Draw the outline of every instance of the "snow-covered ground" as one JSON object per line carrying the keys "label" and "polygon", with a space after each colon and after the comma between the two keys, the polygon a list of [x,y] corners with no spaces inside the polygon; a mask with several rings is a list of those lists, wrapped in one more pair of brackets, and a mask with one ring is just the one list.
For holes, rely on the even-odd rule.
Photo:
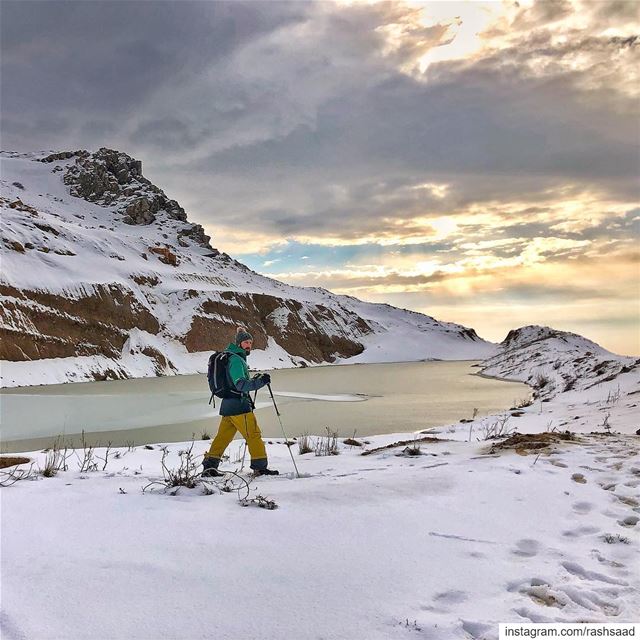
{"label": "snow-covered ground", "polygon": [[[160,482],[163,478],[161,447],[112,450],[106,469],[80,473],[78,456],[68,458],[69,470],[48,478],[37,476],[2,489],[2,637],[8,639],[186,639],[196,638],[271,639],[357,639],[428,638],[437,640],[497,638],[499,621],[632,622],[640,618],[640,439],[637,435],[640,379],[636,362],[593,350],[578,337],[531,326],[512,337],[501,358],[488,362],[486,374],[542,382],[539,376],[548,366],[552,372],[529,406],[470,423],[458,423],[429,430],[439,441],[421,443],[420,456],[408,456],[403,445],[362,455],[362,449],[339,442],[339,455],[326,457],[292,450],[302,477],[297,479],[283,440],[267,442],[270,465],[282,471],[279,477],[253,480],[248,498],[264,497],[277,503],[275,511],[240,505],[238,493],[222,491],[224,480],[191,489],[165,491]],[[483,440],[485,434],[499,426],[522,433],[546,433],[546,448],[494,447],[505,439]],[[424,434],[394,434],[368,438],[366,452],[403,439],[422,438]],[[223,469],[239,470],[242,446],[233,442]],[[167,467],[175,470],[185,443],[168,445]],[[201,457],[209,443],[195,442],[192,453]],[[47,453],[26,454],[42,468]],[[562,375],[569,370],[581,374],[569,385]],[[565,429],[575,433],[570,440],[559,436]]]}
{"label": "snow-covered ground", "polygon": [[[253,482],[250,497],[261,495],[277,503],[276,511],[240,507],[236,493],[203,494],[202,486],[170,495],[157,486],[142,493],[143,485],[162,478],[159,449],[120,450],[120,459],[111,459],[105,471],[79,473],[73,458],[70,471],[3,490],[2,638],[58,639],[323,638],[347,639],[420,637],[435,638],[496,638],[498,621],[636,621],[640,608],[638,517],[640,465],[637,436],[585,436],[581,442],[555,446],[551,454],[521,456],[511,451],[495,457],[484,455],[485,443],[443,442],[422,446],[422,457],[398,457],[402,447],[363,457],[358,448],[340,447],[340,455],[330,457],[296,456],[302,479],[296,479],[283,442],[267,445],[272,463],[286,475]],[[178,445],[171,445],[170,466],[176,466]],[[370,446],[383,444],[394,438],[376,437]],[[206,450],[205,442],[195,444],[198,454]],[[239,445],[232,445],[232,456],[238,456]]]}

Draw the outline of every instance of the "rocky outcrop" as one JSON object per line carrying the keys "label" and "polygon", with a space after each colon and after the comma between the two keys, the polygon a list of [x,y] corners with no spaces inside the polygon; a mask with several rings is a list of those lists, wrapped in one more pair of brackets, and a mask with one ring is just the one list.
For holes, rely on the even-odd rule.
{"label": "rocky outcrop", "polygon": [[237,292],[222,292],[218,300],[207,300],[202,303],[199,313],[194,316],[190,329],[182,339],[188,351],[193,352],[221,349],[226,346],[234,327],[242,322],[254,336],[254,347],[265,350],[269,337],[290,354],[312,362],[332,362],[338,357],[349,357],[361,353],[364,347],[358,339],[373,331],[366,321],[346,309],[334,310],[321,305],[312,305],[262,294],[245,294]]}
{"label": "rocky outcrop", "polygon": [[[154,185],[142,175],[142,162],[124,153],[106,148],[102,148],[92,154],[87,151],[64,152],[51,154],[41,159],[41,162],[51,163],[56,161],[75,159],[66,168],[63,179],[65,184],[69,186],[71,195],[105,206],[117,205],[123,216],[123,222],[136,225],[147,225],[155,221],[157,212],[163,211],[172,219],[186,221],[187,217],[183,208],[174,200],[168,198],[163,191]],[[205,244],[210,240],[200,225],[192,225],[197,228],[189,232],[193,238]]]}
{"label": "rocky outcrop", "polygon": [[141,305],[132,292],[119,285],[96,285],[89,291],[77,292],[76,296],[67,296],[32,290],[19,290],[7,285],[0,285],[0,360],[18,361],[86,355],[102,355],[118,358],[131,329],[139,328],[152,334],[157,334],[160,328],[157,320],[148,309]]}

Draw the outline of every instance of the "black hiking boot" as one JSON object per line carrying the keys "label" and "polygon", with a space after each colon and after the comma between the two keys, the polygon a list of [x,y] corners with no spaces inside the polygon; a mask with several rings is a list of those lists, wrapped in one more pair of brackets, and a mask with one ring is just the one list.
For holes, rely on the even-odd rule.
{"label": "black hiking boot", "polygon": [[203,470],[201,474],[202,477],[220,477],[225,475],[219,471],[217,467],[217,463],[215,461],[205,457],[203,461]]}
{"label": "black hiking boot", "polygon": [[279,475],[279,471],[272,469],[264,468],[266,469],[258,469],[254,470],[254,475],[259,476],[267,475],[270,476]]}

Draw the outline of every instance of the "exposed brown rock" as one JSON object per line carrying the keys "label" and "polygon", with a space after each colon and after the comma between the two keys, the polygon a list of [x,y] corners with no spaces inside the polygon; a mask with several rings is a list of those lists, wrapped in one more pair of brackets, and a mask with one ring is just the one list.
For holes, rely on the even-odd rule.
{"label": "exposed brown rock", "polygon": [[127,215],[125,221],[134,224],[149,224],[155,220],[155,217],[151,209],[151,202],[146,197],[139,197],[126,207],[125,211]]}
{"label": "exposed brown rock", "polygon": [[6,468],[10,467],[29,463],[32,459],[20,456],[2,456],[0,459],[0,469]]}
{"label": "exposed brown rock", "polygon": [[10,199],[4,197],[0,197],[0,203],[5,204],[10,208],[13,209],[31,214],[33,216],[38,216],[37,210],[30,206],[24,203],[18,198],[12,202]]}
{"label": "exposed brown rock", "polygon": [[34,226],[43,231],[46,233],[50,233],[56,236],[60,236],[60,232],[51,226],[43,223],[36,222],[35,221]]}
{"label": "exposed brown rock", "polygon": [[49,163],[56,161],[62,160],[69,159],[75,156],[88,155],[87,151],[73,151],[75,152],[67,151],[63,152],[53,153],[41,159],[40,158],[40,162]]}
{"label": "exposed brown rock", "polygon": [[[304,307],[300,302],[262,294],[250,294],[228,291],[220,294],[221,300],[205,300],[200,308],[205,315],[196,315],[183,341],[189,352],[215,350],[224,347],[232,338],[237,324],[243,323],[254,336],[254,348],[263,349],[267,347],[267,336],[271,337],[290,354],[314,362],[333,361],[336,356],[349,357],[362,352],[364,346],[346,332],[364,335],[372,330],[364,320],[345,310],[346,318],[337,317],[332,310],[322,305]],[[335,333],[329,336],[326,329],[335,326]],[[286,314],[286,326],[279,318]],[[232,301],[237,304],[226,304]]]}
{"label": "exposed brown rock", "polygon": [[17,361],[34,360],[46,358],[58,358],[84,354],[78,352],[77,346],[67,340],[25,333],[3,327],[0,327],[0,360]]}
{"label": "exposed brown rock", "polygon": [[171,362],[167,360],[165,356],[153,347],[148,346],[143,349],[141,353],[154,360],[156,375],[162,375],[166,373],[167,367],[175,371],[175,368]]}
{"label": "exposed brown rock", "polygon": [[132,274],[132,278],[136,284],[143,286],[157,286],[159,283],[159,279],[156,275],[136,274]]}
{"label": "exposed brown rock", "polygon": [[92,375],[94,380],[96,381],[117,380],[122,378],[122,376],[112,369],[109,368],[103,371],[92,371]]}
{"label": "exposed brown rock", "polygon": [[189,332],[186,335],[182,340],[189,352],[210,351],[219,350],[225,348],[232,339],[235,325],[223,320],[199,316],[194,316]]}
{"label": "exposed brown rock", "polygon": [[167,247],[149,247],[149,251],[156,254],[160,256],[160,261],[168,265],[177,266],[179,263],[177,256]]}
{"label": "exposed brown rock", "polygon": [[0,285],[0,294],[3,298],[0,307],[0,335],[3,339],[0,345],[0,359],[16,361],[47,358],[102,354],[111,357],[118,357],[128,337],[128,331],[136,327],[153,334],[159,331],[159,322],[147,309],[138,302],[132,292],[119,285],[97,285],[91,288],[91,293],[81,297],[73,298],[41,291],[19,290],[7,285]]}

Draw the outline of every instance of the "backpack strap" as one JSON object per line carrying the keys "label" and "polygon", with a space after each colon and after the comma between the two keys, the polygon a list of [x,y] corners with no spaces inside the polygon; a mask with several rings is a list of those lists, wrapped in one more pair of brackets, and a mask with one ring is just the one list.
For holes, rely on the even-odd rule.
{"label": "backpack strap", "polygon": [[[231,393],[235,394],[239,397],[242,397],[242,392],[238,391],[235,387],[235,383],[234,383],[230,373],[230,362],[231,358],[229,357],[227,361],[228,365],[226,368],[226,373],[228,378],[229,384],[229,389]],[[245,362],[240,355],[230,351],[226,351],[230,356],[235,356],[239,358],[243,363]]]}

